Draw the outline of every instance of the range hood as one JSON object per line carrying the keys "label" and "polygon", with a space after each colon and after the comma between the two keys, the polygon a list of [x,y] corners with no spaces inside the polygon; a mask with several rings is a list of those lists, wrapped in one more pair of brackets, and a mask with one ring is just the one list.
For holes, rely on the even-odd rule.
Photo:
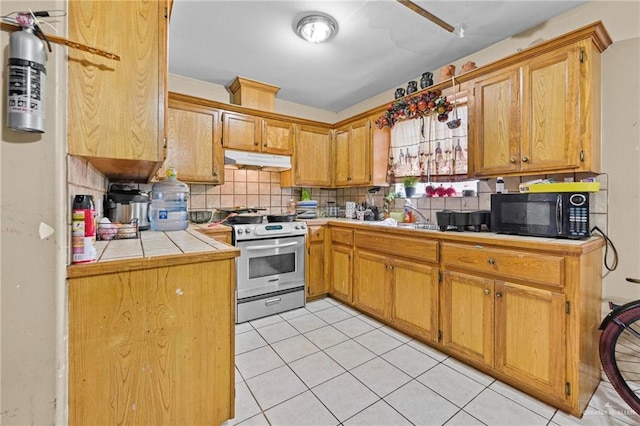
{"label": "range hood", "polygon": [[281,171],[291,169],[291,160],[289,156],[239,151],[226,149],[224,154],[226,166],[231,166],[235,168],[259,169],[267,171]]}

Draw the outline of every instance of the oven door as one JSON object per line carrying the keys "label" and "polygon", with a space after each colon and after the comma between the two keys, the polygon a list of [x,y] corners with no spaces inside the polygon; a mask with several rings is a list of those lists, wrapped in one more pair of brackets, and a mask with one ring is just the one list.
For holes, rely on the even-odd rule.
{"label": "oven door", "polygon": [[305,236],[292,236],[287,237],[236,242],[236,246],[240,249],[240,255],[236,260],[237,286],[237,301],[244,299],[299,287],[304,287],[305,281]]}

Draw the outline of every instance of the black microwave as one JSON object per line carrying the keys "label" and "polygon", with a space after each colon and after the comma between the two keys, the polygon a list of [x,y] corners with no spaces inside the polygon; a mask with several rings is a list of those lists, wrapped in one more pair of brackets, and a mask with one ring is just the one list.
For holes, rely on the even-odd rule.
{"label": "black microwave", "polygon": [[582,239],[590,237],[589,216],[589,193],[573,193],[563,192],[561,193],[517,193],[491,194],[491,231],[499,233],[547,237]]}

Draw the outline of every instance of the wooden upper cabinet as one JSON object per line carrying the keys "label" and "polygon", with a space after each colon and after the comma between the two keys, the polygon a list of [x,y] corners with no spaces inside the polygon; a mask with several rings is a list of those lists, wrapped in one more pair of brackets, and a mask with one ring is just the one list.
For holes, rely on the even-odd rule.
{"label": "wooden upper cabinet", "polygon": [[247,151],[259,152],[284,155],[291,155],[293,151],[293,142],[294,132],[292,123],[285,121],[270,119],[264,119],[260,117],[244,114],[232,112],[224,112],[222,120],[223,122],[223,144],[224,148]]}
{"label": "wooden upper cabinet", "polygon": [[223,136],[222,143],[224,148],[247,151],[255,151],[259,152],[261,147],[260,140],[261,132],[260,119],[257,117],[239,113],[223,112]]}
{"label": "wooden upper cabinet", "polygon": [[580,168],[580,98],[580,46],[572,46],[562,50],[541,55],[523,64],[522,69],[523,96],[522,101],[522,128],[521,153],[518,159],[521,171],[539,171],[564,169],[568,171]]}
{"label": "wooden upper cabinet", "polygon": [[474,157],[475,171],[476,176],[492,175],[518,171],[518,164],[520,136],[519,91],[519,70],[517,67],[509,70],[497,72],[478,79],[474,86],[475,98],[473,104],[473,113],[468,114],[474,119],[470,123],[470,139],[476,142],[469,145]]}
{"label": "wooden upper cabinet", "polygon": [[220,111],[184,101],[172,99],[170,94],[167,116],[167,158],[157,174],[160,179],[164,178],[166,167],[173,167],[177,169],[178,177],[181,181],[203,183],[220,184],[224,183],[223,156],[223,151],[220,141]]}
{"label": "wooden upper cabinet", "polygon": [[339,186],[366,185],[371,183],[371,129],[370,120],[367,118],[336,129],[335,134],[335,153],[334,158],[335,176],[334,185]]}
{"label": "wooden upper cabinet", "polygon": [[261,151],[267,153],[285,155],[292,155],[294,143],[294,130],[292,122],[270,119],[262,119],[262,136],[261,140],[262,144]]}
{"label": "wooden upper cabinet", "polygon": [[611,40],[585,39],[572,42],[567,41],[556,48],[543,50],[539,54],[530,55],[511,66],[477,77],[474,81],[470,105],[470,150],[473,154],[472,175],[480,177],[504,175],[530,175],[546,173],[600,172],[600,54]]}
{"label": "wooden upper cabinet", "polygon": [[[111,60],[74,49],[68,51],[68,85],[69,91],[68,114],[68,154],[84,157],[106,176],[112,180],[146,181],[154,175],[164,158],[167,57],[167,3],[163,1],[96,1],[70,0],[68,6],[68,38],[120,55],[120,61]],[[136,31],[124,31],[128,28]]]}
{"label": "wooden upper cabinet", "polygon": [[304,125],[296,125],[295,134],[294,152],[292,164],[292,170],[281,173],[281,186],[303,186],[330,187],[332,183],[331,150],[331,146],[332,134],[331,129]]}

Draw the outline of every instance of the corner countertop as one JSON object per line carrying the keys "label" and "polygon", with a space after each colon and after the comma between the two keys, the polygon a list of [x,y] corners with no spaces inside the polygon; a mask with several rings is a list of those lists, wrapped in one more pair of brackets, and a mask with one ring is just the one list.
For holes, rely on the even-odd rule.
{"label": "corner countertop", "polygon": [[96,242],[97,261],[83,264],[74,264],[67,267],[67,278],[73,278],[142,269],[236,258],[240,253],[237,248],[211,238],[203,233],[200,227],[191,225],[187,230],[162,232],[142,231],[139,239],[125,239]]}
{"label": "corner countertop", "polygon": [[436,239],[443,242],[453,242],[488,245],[505,248],[522,248],[550,252],[582,254],[605,246],[605,240],[599,236],[593,236],[587,239],[580,240],[500,234],[491,232],[480,232],[466,231],[462,232],[452,231],[443,232],[438,230],[422,229],[417,229],[401,226],[385,226],[381,222],[361,221],[351,219],[326,217],[322,218],[303,220],[309,226],[320,226],[325,225],[351,228],[364,230],[383,229],[385,234],[394,234],[400,236]]}

